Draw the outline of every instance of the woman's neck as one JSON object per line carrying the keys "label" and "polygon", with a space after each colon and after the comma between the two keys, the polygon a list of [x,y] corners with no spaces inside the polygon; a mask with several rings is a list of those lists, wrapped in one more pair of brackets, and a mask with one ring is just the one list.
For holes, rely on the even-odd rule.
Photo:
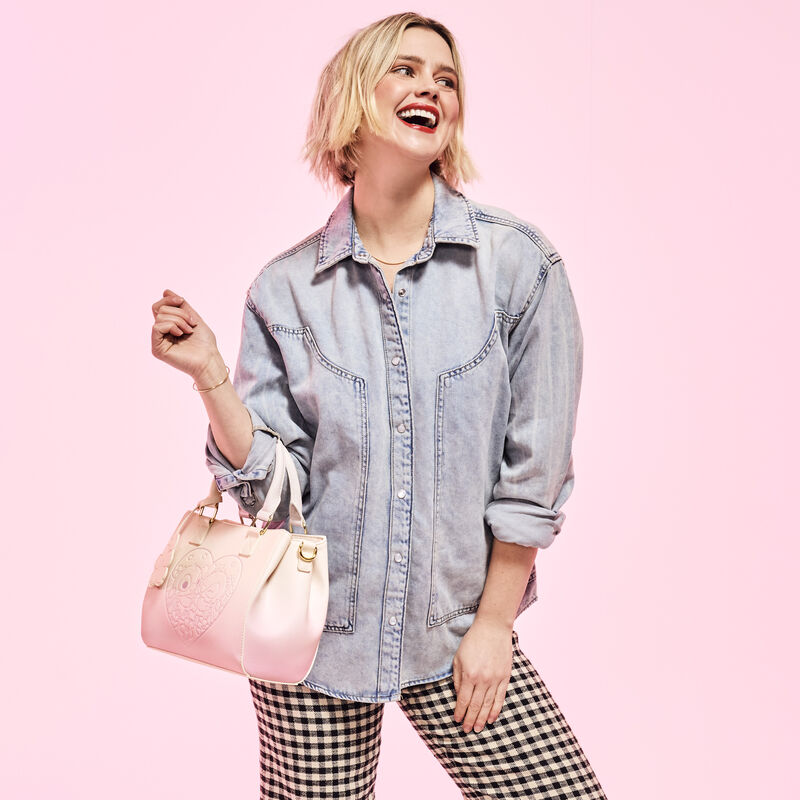
{"label": "woman's neck", "polygon": [[358,169],[355,176],[353,201],[354,217],[361,241],[370,253],[381,260],[396,261],[408,257],[418,250],[424,240],[433,208],[435,187],[429,170],[411,171],[405,163],[402,169],[373,171],[367,167]]}

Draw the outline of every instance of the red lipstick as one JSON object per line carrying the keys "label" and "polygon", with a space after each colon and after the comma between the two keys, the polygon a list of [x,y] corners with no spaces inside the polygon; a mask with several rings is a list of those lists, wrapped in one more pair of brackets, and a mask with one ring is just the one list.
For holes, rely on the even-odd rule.
{"label": "red lipstick", "polygon": [[433,115],[435,121],[433,127],[420,124],[412,123],[403,118],[398,116],[401,122],[412,128],[428,133],[434,133],[438,126],[439,118],[439,111],[435,106],[419,103],[411,103],[398,110],[398,115],[403,111],[417,109],[426,111]]}

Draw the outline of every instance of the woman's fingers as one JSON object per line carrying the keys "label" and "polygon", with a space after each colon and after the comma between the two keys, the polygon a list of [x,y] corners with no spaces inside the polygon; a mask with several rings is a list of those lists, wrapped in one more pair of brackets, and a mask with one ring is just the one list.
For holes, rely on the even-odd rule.
{"label": "woman's fingers", "polygon": [[190,324],[195,325],[199,322],[199,315],[183,297],[169,290],[164,290],[164,296],[153,304],[151,309],[156,318],[160,312],[165,311],[168,313],[178,314],[184,317]]}
{"label": "woman's fingers", "polygon": [[493,724],[498,719],[504,703],[509,683],[509,679],[506,679],[498,685],[493,704],[487,720],[489,724]]}
{"label": "woman's fingers", "polygon": [[485,726],[488,718],[495,704],[496,698],[496,686],[491,686],[487,689],[476,718],[473,727],[476,732],[480,732]]}
{"label": "woman's fingers", "polygon": [[189,334],[193,332],[193,327],[186,320],[183,316],[165,313],[160,313],[155,322],[171,322],[183,333]]}
{"label": "woman's fingers", "polygon": [[184,302],[184,298],[169,290],[165,290],[162,297],[152,304],[151,308],[154,315],[158,313],[159,309],[164,305],[170,304],[176,306],[180,306],[180,304]]}
{"label": "woman's fingers", "polygon": [[460,686],[457,692],[457,699],[454,714],[454,718],[457,723],[461,723],[463,719],[466,728],[465,714],[466,716],[469,710],[469,706],[473,696],[474,684],[466,679],[462,676],[460,682]]}
{"label": "woman's fingers", "polygon": [[177,337],[181,337],[184,333],[175,322],[168,320],[154,323],[153,330],[155,331],[163,337],[167,334],[171,334]]}
{"label": "woman's fingers", "polygon": [[165,289],[161,298],[152,304],[151,308],[155,319],[151,329],[151,352],[157,358],[188,374],[193,375],[218,354],[215,336],[199,315],[183,297],[169,289]]}
{"label": "woman's fingers", "polygon": [[200,316],[192,306],[184,299],[180,306],[181,310],[187,311],[189,321],[193,324],[197,324],[200,320]]}
{"label": "woman's fingers", "polygon": [[153,309],[154,317],[158,318],[158,314],[165,313],[181,316],[192,324],[197,324],[197,315],[191,310],[186,308],[168,304],[164,302],[159,301],[159,304],[154,304]]}
{"label": "woman's fingers", "polygon": [[162,305],[154,312],[154,316],[158,318],[160,314],[170,314],[184,318],[188,322],[192,324],[196,324],[195,318],[197,317],[188,310],[184,308],[171,305]]}
{"label": "woman's fingers", "polygon": [[482,730],[483,724],[481,718],[485,723],[485,719],[494,700],[494,692],[492,687],[490,692],[485,685],[476,685],[469,703],[463,726],[465,732],[469,732],[474,729]]}

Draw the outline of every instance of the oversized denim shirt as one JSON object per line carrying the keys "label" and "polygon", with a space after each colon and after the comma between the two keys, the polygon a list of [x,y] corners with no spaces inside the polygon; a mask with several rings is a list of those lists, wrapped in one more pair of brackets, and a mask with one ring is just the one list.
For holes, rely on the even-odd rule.
{"label": "oversized denim shirt", "polygon": [[[333,696],[367,702],[397,701],[403,687],[451,676],[454,653],[474,619],[482,595],[494,539],[539,548],[549,547],[563,526],[563,506],[574,484],[572,448],[582,371],[583,337],[563,260],[539,228],[502,209],[476,204],[434,174],[435,196],[433,213],[424,243],[397,273],[392,291],[359,237],[352,212],[352,188],[341,200],[324,227],[265,264],[247,291],[234,385],[252,418],[254,438],[243,467],[235,470],[216,445],[209,425],[205,459],[221,491],[226,491],[252,516],[262,506],[270,480],[277,433],[293,457],[303,492],[303,510],[309,533],[327,536],[330,584],[327,616],[315,662],[303,685]],[[536,570],[533,566],[516,617],[537,599]],[[285,489],[277,517],[288,511],[288,493]]]}

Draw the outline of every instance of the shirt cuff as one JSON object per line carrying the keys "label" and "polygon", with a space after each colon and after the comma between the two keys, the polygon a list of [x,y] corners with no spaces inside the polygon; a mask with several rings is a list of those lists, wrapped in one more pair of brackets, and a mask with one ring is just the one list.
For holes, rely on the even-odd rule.
{"label": "shirt cuff", "polygon": [[209,424],[205,449],[206,463],[214,478],[220,492],[227,491],[248,514],[255,516],[263,505],[271,481],[270,477],[274,464],[278,434],[263,423],[255,412],[248,407],[253,425],[253,440],[244,464],[240,469],[235,469],[219,449]]}
{"label": "shirt cuff", "polygon": [[487,509],[485,518],[495,538],[501,541],[544,549],[550,546],[561,529],[565,518],[564,511],[553,511],[534,504],[515,499],[493,501]]}

